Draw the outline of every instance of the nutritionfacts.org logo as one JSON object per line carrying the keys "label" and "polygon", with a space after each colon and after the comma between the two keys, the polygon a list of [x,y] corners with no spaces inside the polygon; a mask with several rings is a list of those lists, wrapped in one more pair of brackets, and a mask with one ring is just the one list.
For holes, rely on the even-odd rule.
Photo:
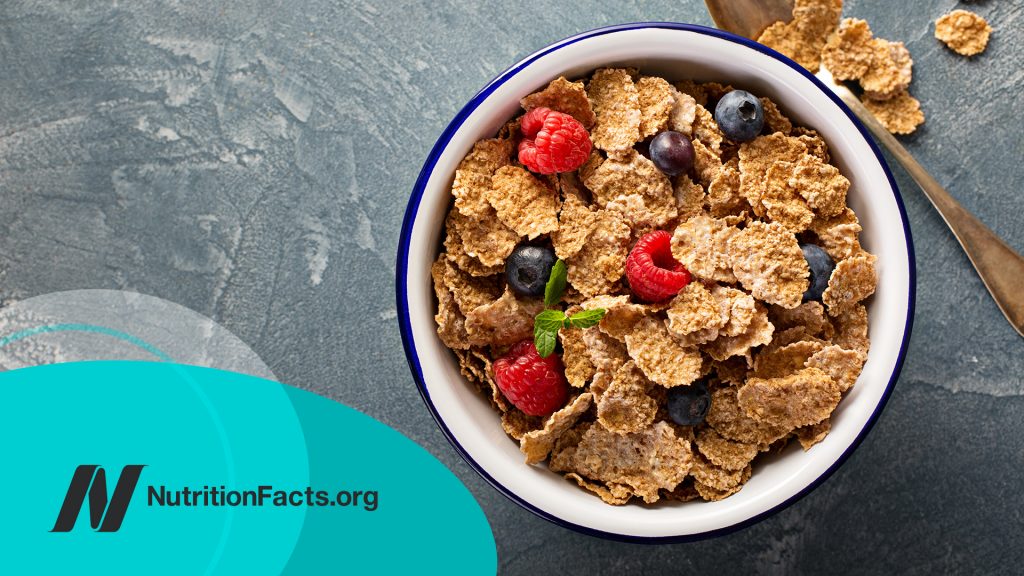
{"label": "nutritionfacts.org logo", "polygon": [[[379,503],[379,490],[318,490],[308,486],[297,489],[280,489],[268,484],[261,484],[253,489],[239,490],[208,484],[198,488],[185,487],[169,488],[164,485],[148,485],[146,491],[147,507],[331,507],[357,509],[368,512],[377,511]],[[51,532],[69,532],[73,530],[84,506],[88,505],[90,526],[97,532],[115,532],[120,529],[142,472],[147,465],[130,463],[122,468],[112,492],[108,494],[107,473],[101,465],[83,464],[75,469],[60,510]]]}

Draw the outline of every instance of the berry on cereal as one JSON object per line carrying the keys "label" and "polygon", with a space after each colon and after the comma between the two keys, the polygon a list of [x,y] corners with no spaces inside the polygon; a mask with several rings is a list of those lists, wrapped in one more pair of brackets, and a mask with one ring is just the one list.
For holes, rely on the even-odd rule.
{"label": "berry on cereal", "polygon": [[676,295],[690,282],[691,276],[684,266],[673,257],[671,247],[671,236],[668,232],[659,230],[646,234],[639,239],[627,258],[625,269],[631,290],[640,299],[649,302],[658,302],[666,300]]}
{"label": "berry on cereal", "polygon": [[542,359],[531,340],[524,340],[513,346],[507,355],[495,360],[493,364],[494,379],[500,391],[514,406],[526,414],[533,416],[547,416],[565,405],[568,395],[568,385],[561,360],[556,354]]}
{"label": "berry on cereal", "polygon": [[539,107],[531,110],[522,117],[521,130],[524,137],[519,145],[518,152],[519,161],[531,171],[541,174],[549,174],[574,171],[581,167],[588,159],[591,151],[590,135],[582,124],[572,116],[543,107]]}
{"label": "berry on cereal", "polygon": [[685,426],[695,426],[703,423],[711,404],[711,397],[704,381],[698,381],[689,386],[674,387],[668,390],[667,408],[670,419],[677,424]]}
{"label": "berry on cereal", "polygon": [[801,249],[810,269],[810,282],[808,290],[803,294],[803,301],[821,301],[822,294],[828,286],[829,280],[835,267],[835,263],[825,250],[815,244],[801,244]]}
{"label": "berry on cereal", "polygon": [[691,140],[682,134],[674,131],[665,131],[656,135],[649,144],[649,156],[659,170],[669,176],[674,176],[688,172],[693,166],[695,153]]}
{"label": "berry on cereal", "polygon": [[722,97],[715,107],[714,118],[724,135],[735,142],[744,142],[752,140],[760,134],[764,125],[764,109],[760,100],[749,92],[741,90],[733,90]]}
{"label": "berry on cereal", "polygon": [[518,294],[530,297],[542,296],[556,258],[553,250],[547,247],[525,244],[521,244],[515,248],[505,263],[505,276],[509,287]]}

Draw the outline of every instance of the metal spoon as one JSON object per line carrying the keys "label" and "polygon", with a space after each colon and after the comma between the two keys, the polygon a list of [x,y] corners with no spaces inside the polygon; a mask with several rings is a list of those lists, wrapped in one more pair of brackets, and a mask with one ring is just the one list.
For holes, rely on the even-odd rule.
{"label": "metal spoon", "polygon": [[[823,66],[816,76],[842,100],[875,137],[897,160],[920,187],[954,234],[998,306],[1017,333],[1024,337],[1024,258],[957,202],[868,111],[853,92],[845,86],[834,81],[830,73]],[[788,21],[792,19],[793,0],[704,0],[712,18],[719,28],[755,40],[767,26],[779,20]]]}

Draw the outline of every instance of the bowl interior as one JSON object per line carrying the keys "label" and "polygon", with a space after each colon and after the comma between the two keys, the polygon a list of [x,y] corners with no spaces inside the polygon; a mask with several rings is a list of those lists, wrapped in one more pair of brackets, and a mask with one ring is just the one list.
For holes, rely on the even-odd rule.
{"label": "bowl interior", "polygon": [[[455,445],[484,476],[519,503],[548,518],[585,530],[629,538],[689,537],[722,531],[770,512],[792,500],[829,473],[859,441],[883,405],[900,364],[909,329],[913,294],[910,238],[895,189],[882,162],[850,117],[806,75],[788,63],[706,28],[638,25],[609,31],[594,31],[562,42],[532,55],[489,84],[467,107],[441,139],[420,180],[422,196],[409,215],[399,262],[406,301],[399,303],[406,329],[404,335],[414,372],[419,369],[426,399]],[[454,169],[476,140],[492,136],[519,107],[518,100],[560,75],[572,78],[606,66],[630,66],[672,80],[718,81],[771,97],[795,123],[818,130],[830,147],[833,161],[852,182],[847,200],[863,223],[862,244],[878,257],[879,286],[869,303],[871,349],[861,377],[833,415],[831,434],[806,454],[794,442],[781,454],[757,461],[751,481],[738,493],[720,502],[665,503],[650,507],[636,505],[612,507],[543,467],[526,466],[517,445],[503,433],[497,413],[464,380],[453,357],[436,336],[433,314],[435,307],[429,269],[437,254]]]}

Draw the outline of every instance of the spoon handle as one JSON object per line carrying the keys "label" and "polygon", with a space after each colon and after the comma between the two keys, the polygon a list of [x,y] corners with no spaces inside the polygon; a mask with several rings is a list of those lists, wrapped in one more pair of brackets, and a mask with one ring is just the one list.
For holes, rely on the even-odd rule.
{"label": "spoon handle", "polygon": [[959,242],[1001,311],[1020,336],[1024,336],[1024,258],[1007,245],[1004,241],[953,198],[874,117],[853,93],[844,86],[837,84],[829,78],[827,84],[845,103],[883,146],[887,148],[920,187],[942,217]]}

